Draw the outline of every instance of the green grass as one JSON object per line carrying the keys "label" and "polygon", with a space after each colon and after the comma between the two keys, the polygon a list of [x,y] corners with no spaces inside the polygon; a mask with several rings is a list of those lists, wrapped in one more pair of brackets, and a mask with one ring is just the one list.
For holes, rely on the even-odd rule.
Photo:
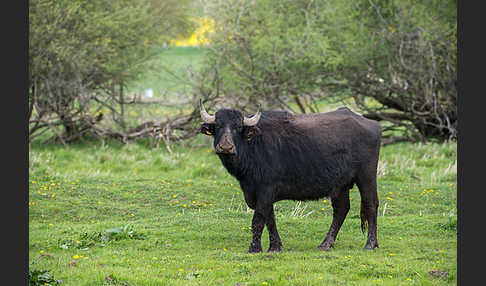
{"label": "green grass", "polygon": [[[332,218],[332,208],[329,199],[303,203],[288,201],[276,203],[277,226],[284,245],[282,253],[246,254],[251,238],[250,226],[252,213],[247,210],[238,182],[226,172],[211,148],[209,138],[200,136],[182,146],[174,145],[172,155],[163,148],[148,148],[148,142],[125,144],[110,141],[104,146],[96,142],[68,147],[31,144],[29,155],[29,261],[31,270],[46,270],[63,285],[412,285],[455,285],[457,281],[456,143],[413,144],[405,143],[383,147],[380,158],[378,189],[380,201],[378,224],[379,249],[372,252],[362,250],[366,237],[360,231],[359,207],[360,197],[356,187],[351,192],[351,209],[337,238],[335,248],[329,252],[318,251],[316,247],[325,236]],[[448,272],[446,278],[436,278],[428,273],[433,270]],[[262,240],[264,249],[268,248],[268,234],[265,229]]]}
{"label": "green grass", "polygon": [[128,92],[143,92],[145,89],[152,88],[154,92],[154,97],[176,96],[190,87],[185,82],[188,78],[187,69],[191,68],[196,70],[200,68],[203,60],[203,54],[204,48],[196,47],[168,47],[170,48],[163,49],[159,55],[146,65],[150,65],[148,71],[142,78],[128,86]]}

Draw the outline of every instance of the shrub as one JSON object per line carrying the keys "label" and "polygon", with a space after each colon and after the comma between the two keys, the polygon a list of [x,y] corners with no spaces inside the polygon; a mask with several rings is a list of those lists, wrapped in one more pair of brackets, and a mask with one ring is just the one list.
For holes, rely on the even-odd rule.
{"label": "shrub", "polygon": [[209,107],[219,102],[245,110],[249,102],[254,110],[259,102],[270,108],[278,107],[304,113],[319,111],[318,102],[327,99],[354,103],[366,117],[384,121],[385,137],[395,136],[393,140],[455,139],[457,135],[456,90],[456,0],[442,1],[363,0],[359,1],[305,0],[273,0],[251,1],[234,0],[228,1],[208,0],[206,13],[215,19],[215,32],[210,39],[211,43],[199,81],[199,96],[205,98]]}
{"label": "shrub", "polygon": [[147,70],[144,64],[160,52],[164,44],[177,35],[184,35],[191,31],[192,25],[188,15],[189,0],[168,0],[164,1],[146,0],[123,0],[119,1],[103,0],[96,1],[78,0],[69,1],[35,0],[29,2],[29,140],[34,138],[49,129],[63,142],[68,142],[78,138],[84,133],[91,130],[103,117],[102,109],[109,110],[115,122],[124,129],[123,88],[131,81],[137,79]]}

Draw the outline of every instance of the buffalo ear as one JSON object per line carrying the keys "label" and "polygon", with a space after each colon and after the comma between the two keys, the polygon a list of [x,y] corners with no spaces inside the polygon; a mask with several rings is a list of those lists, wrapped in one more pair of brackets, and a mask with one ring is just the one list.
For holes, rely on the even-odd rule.
{"label": "buffalo ear", "polygon": [[254,126],[248,126],[250,127],[246,127],[245,133],[248,140],[249,141],[254,137],[252,136],[259,134],[260,131],[258,127]]}
{"label": "buffalo ear", "polygon": [[199,133],[206,134],[204,135],[212,136],[214,133],[214,124],[212,124],[204,123],[203,125],[202,123],[199,129]]}

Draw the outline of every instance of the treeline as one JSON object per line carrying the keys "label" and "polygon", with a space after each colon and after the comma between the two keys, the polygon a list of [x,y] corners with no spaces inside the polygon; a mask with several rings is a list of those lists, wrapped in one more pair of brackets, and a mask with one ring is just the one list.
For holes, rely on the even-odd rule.
{"label": "treeline", "polygon": [[381,121],[387,142],[403,140],[413,141],[453,139],[457,137],[456,82],[456,56],[457,52],[456,1],[452,0],[276,0],[247,1],[235,0],[225,1],[209,0],[205,11],[214,18],[219,31],[212,36],[204,72],[205,77],[203,81],[208,101],[216,101],[220,98],[234,97],[233,103],[242,109],[255,108],[258,101],[268,108],[278,107],[303,113],[318,111],[317,103],[324,100],[351,102],[367,117]]}
{"label": "treeline", "polygon": [[[299,113],[318,112],[321,101],[340,101],[353,104],[365,116],[382,122],[386,142],[407,141],[448,140],[457,138],[456,81],[457,29],[456,24],[457,0],[259,0],[198,0],[204,15],[215,20],[215,32],[209,35],[210,44],[205,49],[204,63],[200,69],[190,71],[190,93],[182,95],[192,99],[195,111],[183,117],[150,127],[158,132],[164,131],[175,139],[191,137],[198,122],[197,100],[202,97],[206,108],[230,107],[238,108],[248,112],[254,111],[259,103],[266,108],[281,108]],[[31,23],[29,68],[30,74],[29,102],[31,110],[35,104],[35,119],[29,114],[31,139],[51,124],[63,124],[65,134],[59,138],[75,138],[81,128],[96,130],[98,117],[89,115],[94,103],[101,108],[122,102],[123,86],[142,72],[139,63],[157,52],[157,47],[173,35],[191,32],[191,27],[186,12],[190,1],[125,0],[119,1],[65,1],[31,1],[30,16]],[[112,108],[119,125],[123,128],[123,108]],[[179,133],[167,133],[170,123]],[[117,134],[122,138],[130,133],[121,129]],[[116,134],[112,132],[98,132],[99,136]],[[49,124],[41,118],[50,118]]]}

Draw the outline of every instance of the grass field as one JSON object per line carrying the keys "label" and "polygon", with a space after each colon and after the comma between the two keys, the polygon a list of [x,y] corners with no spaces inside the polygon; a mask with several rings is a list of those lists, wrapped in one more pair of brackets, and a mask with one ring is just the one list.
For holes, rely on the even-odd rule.
{"label": "grass field", "polygon": [[[360,230],[359,207],[360,197],[356,187],[351,191],[351,209],[336,240],[335,249],[327,253],[316,249],[328,230],[332,217],[330,199],[301,203],[287,201],[276,203],[277,224],[283,244],[283,253],[246,254],[252,236],[250,227],[252,214],[247,208],[237,181],[226,173],[214,152],[208,137],[199,136],[183,145],[172,145],[173,153],[168,153],[164,147],[150,149],[148,142],[124,144],[116,142],[75,144],[67,147],[31,143],[29,154],[29,270],[45,270],[63,285],[455,285],[457,281],[456,143],[411,144],[405,143],[383,147],[380,157],[378,188],[380,202],[378,224],[379,248],[372,252],[363,250],[366,237]],[[262,240],[264,249],[268,248],[268,234],[265,229]]]}
{"label": "grass field", "polygon": [[160,55],[147,64],[149,68],[147,73],[139,80],[134,83],[128,85],[128,92],[142,92],[146,89],[150,88],[153,89],[154,97],[164,97],[164,95],[173,95],[178,92],[183,92],[186,87],[185,81],[188,79],[187,70],[188,68],[197,69],[200,67],[203,60],[203,52],[204,48],[194,47],[170,47],[161,51]]}

